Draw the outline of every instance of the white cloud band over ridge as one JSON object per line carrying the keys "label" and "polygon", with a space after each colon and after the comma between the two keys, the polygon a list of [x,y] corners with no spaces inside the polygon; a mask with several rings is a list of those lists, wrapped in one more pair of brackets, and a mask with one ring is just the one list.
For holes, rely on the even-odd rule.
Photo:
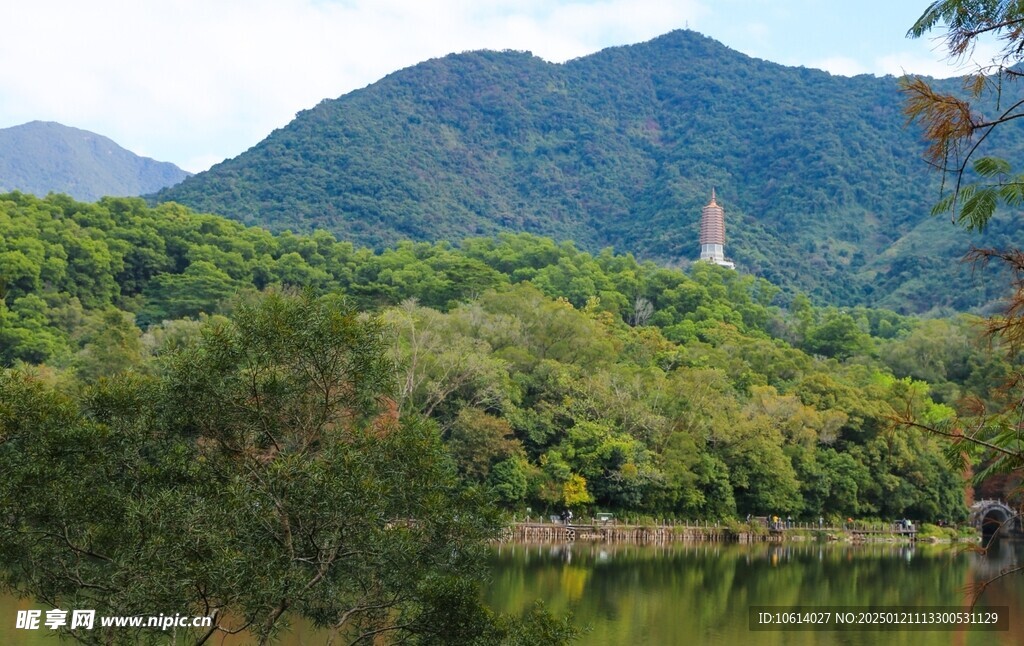
{"label": "white cloud band over ridge", "polygon": [[[840,50],[816,56],[801,52],[785,30],[798,31],[797,19],[813,20],[808,8],[808,0],[718,0],[572,0],[561,2],[534,0],[427,0],[178,0],[171,2],[116,0],[41,0],[10,4],[4,11],[7,26],[0,50],[0,128],[38,119],[56,121],[106,135],[134,152],[197,171],[240,153],[292,119],[296,112],[375,81],[389,73],[433,57],[474,49],[526,49],[551,62],[562,62],[609,46],[641,42],[678,28],[691,27],[746,53],[782,63],[820,66],[834,73],[899,73],[904,61],[921,69],[932,54],[924,43],[900,52],[904,40],[866,60]],[[943,68],[954,74],[935,52],[927,72]],[[775,42],[789,42],[794,50],[777,51]]]}

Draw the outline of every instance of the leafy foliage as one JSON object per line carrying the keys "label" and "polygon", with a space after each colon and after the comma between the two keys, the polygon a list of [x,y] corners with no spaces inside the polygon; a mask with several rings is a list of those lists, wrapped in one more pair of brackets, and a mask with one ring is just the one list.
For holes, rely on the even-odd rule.
{"label": "leafy foliage", "polygon": [[[329,300],[271,295],[238,309],[230,323],[210,322],[190,344],[167,355],[150,378],[128,373],[69,394],[26,372],[5,370],[0,376],[0,512],[6,520],[0,531],[0,566],[9,585],[57,607],[89,607],[103,614],[151,615],[155,609],[194,615],[216,615],[213,628],[191,635],[198,644],[215,635],[247,630],[263,644],[279,632],[287,614],[301,617],[351,643],[521,643],[520,632],[551,631],[562,644],[575,631],[540,612],[523,623],[496,617],[480,605],[479,581],[484,574],[483,541],[496,535],[498,519],[475,490],[459,486],[436,431],[413,416],[399,422],[386,405],[393,377],[381,324]],[[74,635],[87,643],[162,642],[166,636],[141,629],[99,628]]]}
{"label": "leafy foliage", "polygon": [[[187,356],[186,347],[265,290],[309,289],[378,314],[387,327],[386,352],[395,365],[394,411],[401,419],[425,417],[437,425],[464,485],[486,489],[507,506],[616,508],[637,513],[712,518],[770,513],[904,516],[914,511],[930,518],[953,518],[961,514],[958,478],[944,470],[935,441],[917,436],[893,438],[889,421],[909,408],[942,420],[961,396],[987,397],[1010,367],[986,354],[972,318],[926,321],[866,308],[817,308],[802,294],[787,303],[766,280],[700,262],[687,273],[605,250],[593,256],[573,245],[522,233],[466,240],[461,246],[406,242],[378,253],[335,240],[329,233],[277,235],[171,204],[149,208],[137,199],[108,199],[85,205],[57,195],[42,199],[15,193],[0,198],[4,249],[20,252],[5,292],[0,328],[6,363],[47,364],[63,380],[93,381],[123,372],[159,376],[161,355]],[[224,405],[229,374],[206,368],[180,371],[181,412],[198,405],[221,427],[256,432],[282,416],[314,429],[323,422],[303,418],[313,395],[301,395],[276,371],[275,391],[259,394],[257,409],[280,411],[270,419],[230,420],[251,404]],[[290,361],[288,353],[268,345],[244,362]],[[251,443],[273,454],[276,432],[269,437],[225,436],[224,441]],[[222,333],[224,349],[212,354],[233,365],[232,336]],[[299,410],[277,402],[297,398]],[[76,269],[106,267],[107,275]]]}
{"label": "leafy foliage", "polygon": [[961,96],[939,90],[924,79],[910,78],[902,80],[906,99],[905,111],[911,120],[921,122],[928,145],[928,159],[953,184],[949,193],[934,206],[934,212],[953,212],[959,222],[969,229],[985,230],[1000,204],[1016,207],[1021,204],[1024,179],[1015,171],[1006,156],[1020,157],[1019,149],[998,148],[997,139],[1014,141],[1019,131],[1013,122],[1024,115],[1024,104],[1012,96],[1013,83],[1020,78],[1021,43],[1024,38],[1024,15],[1019,4],[1010,2],[965,2],[961,0],[942,0],[931,3],[907,33],[916,39],[938,28],[943,29],[949,58],[959,61],[973,53],[976,44],[990,37],[1000,41],[1002,49],[990,62],[979,64],[976,71],[964,77]]}
{"label": "leafy foliage", "polygon": [[[990,230],[998,205],[1021,206],[1024,178],[1015,172],[1006,154],[991,154],[990,142],[1014,137],[1014,122],[1024,115],[1024,102],[1013,95],[1013,84],[1019,79],[1024,39],[1024,7],[1015,2],[965,2],[961,0],[940,0],[930,5],[907,34],[917,38],[936,29],[943,30],[949,58],[959,59],[974,51],[975,45],[988,37],[1000,41],[1001,49],[989,64],[979,66],[978,72],[963,78],[967,98],[939,94],[921,79],[907,82],[907,114],[924,123],[929,140],[931,161],[953,185],[935,207],[935,211],[952,211],[960,224],[969,229]],[[971,258],[983,265],[994,259],[1010,271],[1013,292],[1002,314],[989,317],[987,331],[1011,368],[1005,372],[1002,386],[985,401],[973,400],[963,407],[955,418],[940,421],[921,420],[909,411],[904,417],[905,426],[923,428],[947,439],[946,458],[957,467],[980,464],[974,478],[979,481],[996,474],[1019,476],[1024,466],[1022,450],[1020,353],[1024,330],[1024,285],[1021,280],[1024,258],[1017,241],[995,240],[993,248],[972,250]],[[1019,485],[1016,491],[1000,491],[998,496],[1020,498]]]}

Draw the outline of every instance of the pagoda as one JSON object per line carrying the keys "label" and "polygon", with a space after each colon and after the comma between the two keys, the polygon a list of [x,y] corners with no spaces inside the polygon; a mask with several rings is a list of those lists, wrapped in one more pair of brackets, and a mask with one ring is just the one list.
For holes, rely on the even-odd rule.
{"label": "pagoda", "polygon": [[716,201],[715,189],[713,187],[710,201],[702,210],[700,226],[700,235],[699,239],[701,247],[700,260],[711,262],[720,266],[735,269],[734,263],[724,257],[725,232],[724,217],[724,209]]}

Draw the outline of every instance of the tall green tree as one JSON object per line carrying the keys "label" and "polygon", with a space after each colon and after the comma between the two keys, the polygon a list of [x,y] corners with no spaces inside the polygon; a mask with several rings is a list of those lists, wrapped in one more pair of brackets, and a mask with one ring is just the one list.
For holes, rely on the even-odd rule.
{"label": "tall green tree", "polygon": [[[562,644],[574,631],[539,614],[522,622],[496,617],[480,604],[479,582],[484,576],[483,543],[500,528],[496,515],[475,490],[462,487],[433,426],[413,418],[398,420],[391,402],[395,369],[387,357],[385,327],[375,318],[361,316],[337,300],[272,295],[240,308],[232,322],[213,319],[194,340],[164,356],[152,378],[128,373],[67,393],[27,371],[0,372],[0,472],[0,569],[6,585],[58,608],[95,608],[100,615],[216,615],[213,628],[186,636],[201,644],[244,629],[262,644],[275,638],[291,617],[302,617],[348,643],[527,643],[545,634]],[[82,642],[109,644],[159,642],[167,636],[134,629],[65,630]]]}

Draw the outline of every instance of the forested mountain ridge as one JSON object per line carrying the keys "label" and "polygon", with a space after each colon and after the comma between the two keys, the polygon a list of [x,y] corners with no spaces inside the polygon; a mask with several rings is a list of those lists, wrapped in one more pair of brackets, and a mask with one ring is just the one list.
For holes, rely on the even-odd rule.
{"label": "forested mountain ridge", "polygon": [[81,200],[95,200],[105,196],[136,196],[151,193],[182,181],[191,174],[168,162],[161,162],[134,154],[108,138],[95,133],[53,122],[35,121],[0,130],[0,192],[16,190],[43,196],[51,192],[64,193]]}
{"label": "forested mountain ridge", "polygon": [[[326,229],[346,239],[380,248],[401,239],[454,240],[506,230],[530,232],[574,241],[592,251],[608,246],[674,266],[696,258],[699,211],[714,186],[726,209],[728,252],[741,268],[790,290],[802,290],[820,302],[879,305],[905,311],[976,307],[1000,295],[954,262],[970,247],[970,236],[929,220],[929,208],[938,195],[938,181],[922,160],[919,133],[906,127],[896,79],[865,76],[846,78],[811,69],[786,67],[745,56],[693,31],[676,31],[643,44],[613,48],[556,66],[524,52],[470,52],[432,60],[397,72],[368,87],[316,105],[248,151],[157,195],[159,201],[177,201],[197,209],[280,230]],[[1018,227],[998,223],[987,240],[1013,238]]]}

